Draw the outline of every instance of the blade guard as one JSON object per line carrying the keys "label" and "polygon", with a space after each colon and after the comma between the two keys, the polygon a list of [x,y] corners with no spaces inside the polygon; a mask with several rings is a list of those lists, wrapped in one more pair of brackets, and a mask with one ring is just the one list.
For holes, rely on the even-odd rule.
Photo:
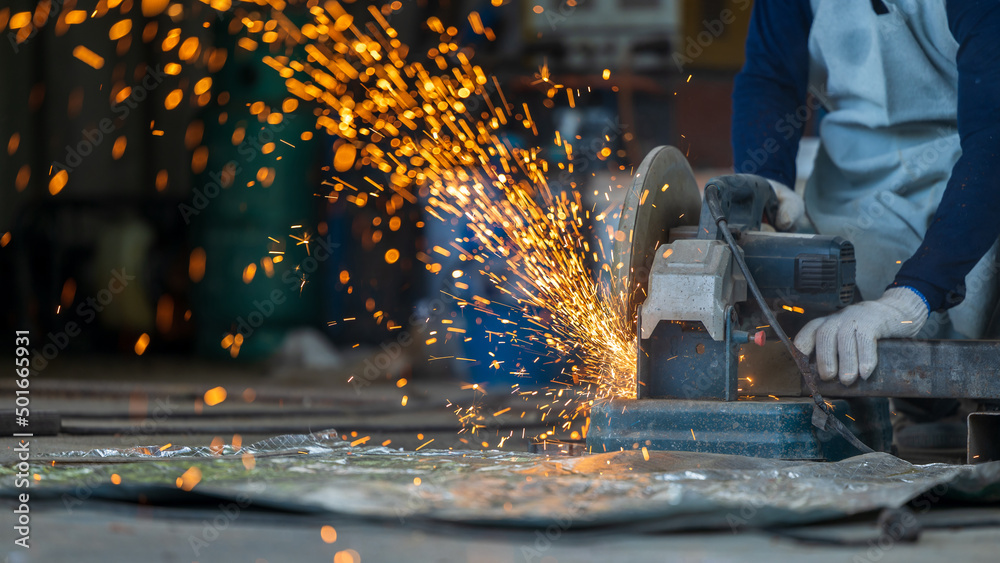
{"label": "blade guard", "polygon": [[633,183],[626,194],[616,233],[611,267],[617,284],[616,291],[622,292],[627,297],[627,310],[633,311],[645,300],[648,293],[648,279],[657,248],[666,241],[670,230],[676,227],[696,225],[701,212],[701,197],[692,170],[682,152],[671,146],[661,146],[652,150],[644,159],[636,171]]}

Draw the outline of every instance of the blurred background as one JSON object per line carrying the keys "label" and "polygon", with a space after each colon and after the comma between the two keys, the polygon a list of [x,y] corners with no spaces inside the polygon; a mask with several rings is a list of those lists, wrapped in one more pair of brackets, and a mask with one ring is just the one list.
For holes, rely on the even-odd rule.
{"label": "blurred background", "polygon": [[[415,332],[416,319],[454,317],[489,335],[491,320],[472,319],[440,293],[489,294],[489,284],[444,255],[463,226],[430,221],[423,210],[424,191],[409,201],[395,194],[373,204],[326,196],[331,176],[359,185],[369,173],[360,162],[335,163],[339,140],[316,128],[312,107],[289,95],[278,73],[261,61],[266,45],[253,52],[240,48],[240,22],[255,4],[214,0],[50,0],[9,0],[0,11],[0,289],[4,330],[32,330],[35,368],[75,374],[127,363],[129,378],[160,363],[191,362],[266,376],[297,369],[360,371],[401,329]],[[555,132],[579,146],[572,171],[549,175],[554,191],[579,191],[587,204],[619,200],[634,168],[649,149],[665,143],[680,147],[703,176],[731,167],[729,125],[731,82],[741,65],[751,2],[731,0],[506,0],[412,0],[388,3],[383,12],[414,54],[434,49],[439,37],[427,29],[428,17],[458,30],[458,42],[496,81],[508,98],[527,104],[539,130],[537,139],[511,129],[509,140],[515,146],[550,146]],[[407,348],[408,360],[376,367],[387,376],[505,382],[518,369],[487,370],[494,359],[522,369],[546,352],[499,347],[489,338],[450,339],[450,332],[432,344]],[[371,21],[367,1],[342,3],[358,22]],[[546,382],[560,374],[533,367],[517,383]],[[291,3],[284,10],[293,21],[316,2]],[[561,84],[576,95],[546,97],[549,84]],[[566,154],[552,150],[549,162],[566,161]]]}

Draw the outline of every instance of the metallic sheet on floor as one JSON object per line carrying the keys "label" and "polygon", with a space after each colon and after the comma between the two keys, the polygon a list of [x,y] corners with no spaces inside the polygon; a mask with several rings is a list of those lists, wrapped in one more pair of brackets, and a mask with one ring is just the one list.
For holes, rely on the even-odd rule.
{"label": "metallic sheet on floor", "polygon": [[[236,503],[242,508],[348,514],[406,522],[424,520],[509,527],[578,528],[612,525],[635,525],[636,530],[722,529],[806,524],[905,504],[914,499],[928,508],[945,499],[990,503],[1000,501],[1000,462],[969,466],[934,464],[916,466],[888,454],[872,453],[833,463],[786,461],[690,452],[628,451],[572,457],[559,457],[503,451],[438,450],[402,451],[382,446],[352,446],[333,431],[281,436],[238,448],[137,448],[56,453],[45,456],[33,452],[31,498],[61,498],[68,509],[92,498],[178,503]],[[16,468],[0,468],[0,497],[13,498],[20,491],[14,488]],[[180,489],[184,474],[187,478],[188,491]],[[112,484],[112,474],[120,477],[120,485]]]}

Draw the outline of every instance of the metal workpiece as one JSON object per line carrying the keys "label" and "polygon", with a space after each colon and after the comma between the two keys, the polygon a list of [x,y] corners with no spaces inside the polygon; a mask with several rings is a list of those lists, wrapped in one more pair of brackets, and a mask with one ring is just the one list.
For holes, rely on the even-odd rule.
{"label": "metal workpiece", "polygon": [[[765,398],[732,402],[664,399],[615,399],[596,402],[591,411],[591,423],[587,437],[588,452],[597,453],[644,448],[651,450],[706,452],[766,458],[836,461],[860,453],[837,434],[816,429],[812,423],[814,404],[810,398],[771,399]],[[875,451],[889,451],[892,437],[887,399],[840,399],[831,401],[834,415]]]}
{"label": "metal workpiece", "polygon": [[866,380],[860,379],[850,386],[844,386],[838,381],[818,382],[818,389],[824,396],[839,397],[955,398],[984,399],[1000,399],[1000,341],[966,340],[883,339],[878,341],[878,363],[872,375]]}
{"label": "metal workpiece", "polygon": [[735,304],[746,300],[746,281],[739,272],[735,270],[731,251],[723,242],[714,240],[693,239],[676,241],[659,247],[649,277],[649,295],[642,307],[642,324],[639,328],[642,338],[649,338],[660,321],[697,321],[702,323],[712,338],[719,342],[725,338],[726,310]]}

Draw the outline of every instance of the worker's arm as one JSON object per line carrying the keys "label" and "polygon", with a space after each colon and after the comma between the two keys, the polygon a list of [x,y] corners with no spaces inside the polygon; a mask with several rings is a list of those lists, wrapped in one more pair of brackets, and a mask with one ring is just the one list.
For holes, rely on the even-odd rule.
{"label": "worker's arm", "polygon": [[870,376],[877,363],[877,339],[916,336],[932,311],[956,305],[963,297],[966,276],[1000,235],[1000,79],[1000,5],[997,0],[948,0],[947,7],[950,28],[960,47],[957,56],[958,78],[958,128],[961,140],[962,155],[954,167],[942,200],[919,249],[902,267],[892,285],[880,299],[851,306],[831,316],[809,322],[796,337],[795,345],[807,355],[815,348],[820,376],[825,379],[839,378],[845,384]]}
{"label": "worker's arm", "polygon": [[922,244],[914,255],[902,265],[893,285],[915,287],[927,300],[931,311],[958,305],[964,296],[966,276],[1000,235],[1000,38],[1000,2],[993,0],[947,0],[949,27],[960,46],[957,57],[958,73],[958,128],[961,140],[962,155],[955,165],[943,197]]}
{"label": "worker's arm", "polygon": [[757,0],[754,4],[746,45],[746,63],[734,81],[732,138],[735,172],[756,174],[788,186],[794,186],[796,175],[795,161],[803,125],[792,117],[806,102],[809,67],[808,37],[812,21],[812,13],[809,0]]}

